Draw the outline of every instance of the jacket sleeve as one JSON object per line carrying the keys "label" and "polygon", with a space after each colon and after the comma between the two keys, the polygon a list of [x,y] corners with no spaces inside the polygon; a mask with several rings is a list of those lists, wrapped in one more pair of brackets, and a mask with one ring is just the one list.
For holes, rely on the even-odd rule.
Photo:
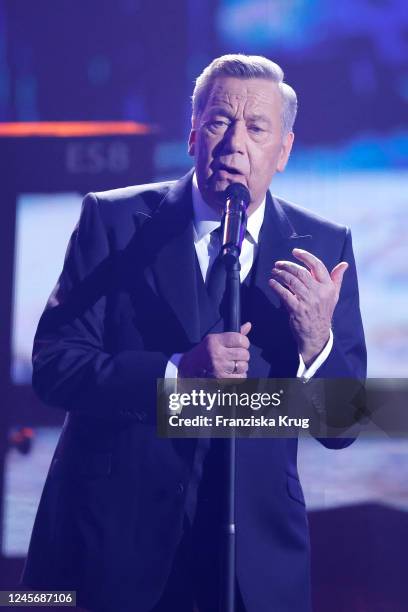
{"label": "jacket sleeve", "polygon": [[145,406],[155,406],[156,392],[156,378],[163,378],[168,358],[164,353],[139,350],[128,350],[112,354],[107,352],[104,340],[106,303],[112,271],[112,263],[107,232],[101,216],[98,199],[94,194],[88,194],[83,201],[80,219],[70,239],[62,272],[41,317],[35,337],[33,351],[33,386],[37,394],[45,403],[73,411],[110,419],[123,417],[143,421],[148,417]]}
{"label": "jacket sleeve", "polygon": [[366,347],[360,309],[357,275],[350,230],[347,229],[342,253],[339,260],[348,262],[349,266],[344,276],[338,302],[335,309],[332,321],[333,347],[327,359],[318,370],[311,385],[316,387],[313,393],[315,408],[320,414],[323,422],[332,428],[332,432],[338,431],[340,436],[343,430],[350,438],[335,437],[327,438],[318,438],[321,443],[330,448],[342,448],[352,443],[359,430],[358,419],[365,410],[364,382],[366,377],[367,365]]}
{"label": "jacket sleeve", "polygon": [[338,302],[335,309],[332,322],[332,328],[334,341],[332,350],[328,358],[318,370],[318,376],[328,378],[354,378],[363,380],[366,376],[367,359],[364,335],[359,303],[359,293],[355,261],[353,252],[351,234],[348,228],[340,261],[348,262],[349,267],[344,276]]}

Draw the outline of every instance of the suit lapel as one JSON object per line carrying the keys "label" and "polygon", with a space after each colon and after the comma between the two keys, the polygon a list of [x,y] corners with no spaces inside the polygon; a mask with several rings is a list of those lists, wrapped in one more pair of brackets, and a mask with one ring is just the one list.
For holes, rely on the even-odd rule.
{"label": "suit lapel", "polygon": [[311,235],[299,235],[289,219],[278,199],[273,197],[268,190],[266,198],[266,203],[264,219],[259,238],[259,247],[255,272],[254,284],[276,308],[280,308],[280,300],[276,293],[270,288],[268,282],[271,277],[271,271],[276,261],[281,260],[297,261],[292,254],[292,248],[300,248],[307,249],[312,237]]}
{"label": "suit lapel", "polygon": [[171,187],[152,218],[150,238],[153,242],[149,246],[149,250],[153,247],[154,255],[151,259],[153,272],[155,276],[159,292],[172,309],[191,343],[196,343],[200,341],[200,334],[199,313],[197,300],[196,269],[193,227],[193,216],[191,186],[192,170]]}

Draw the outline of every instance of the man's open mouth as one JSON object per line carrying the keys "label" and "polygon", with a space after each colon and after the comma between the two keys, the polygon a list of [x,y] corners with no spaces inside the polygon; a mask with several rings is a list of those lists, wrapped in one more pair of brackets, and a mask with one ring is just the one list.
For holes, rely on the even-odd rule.
{"label": "man's open mouth", "polygon": [[215,172],[225,172],[232,175],[241,175],[242,173],[238,170],[236,168],[232,167],[222,164],[221,164],[216,167]]}

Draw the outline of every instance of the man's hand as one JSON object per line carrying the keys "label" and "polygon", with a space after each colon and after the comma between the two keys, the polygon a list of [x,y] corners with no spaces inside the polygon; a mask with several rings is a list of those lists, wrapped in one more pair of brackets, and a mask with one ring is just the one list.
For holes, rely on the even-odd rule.
{"label": "man's hand", "polygon": [[192,349],[184,354],[181,359],[178,370],[179,377],[184,378],[202,378],[206,377],[217,378],[246,378],[247,374],[250,355],[248,350],[250,345],[247,335],[251,328],[251,323],[248,322],[241,326],[240,333],[236,332],[228,332],[212,334],[207,335],[201,342]]}
{"label": "man's hand", "polygon": [[329,338],[332,316],[338,300],[344,273],[348,267],[347,262],[339,262],[330,273],[322,262],[314,255],[304,250],[295,248],[292,252],[294,256],[306,265],[308,269],[295,263],[287,261],[277,261],[272,271],[272,277],[269,281],[269,285],[273,288],[282,300],[288,311],[291,326],[298,344],[299,350],[306,366],[310,365],[323,349]]}

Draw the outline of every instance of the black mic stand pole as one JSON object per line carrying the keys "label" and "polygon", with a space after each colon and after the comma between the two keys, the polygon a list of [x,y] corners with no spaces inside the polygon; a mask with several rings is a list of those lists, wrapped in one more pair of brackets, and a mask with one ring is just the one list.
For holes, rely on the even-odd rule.
{"label": "black mic stand pole", "polygon": [[[221,577],[220,612],[235,612],[235,587],[236,549],[235,526],[235,489],[236,443],[235,432],[232,427],[230,435],[225,441],[225,455],[223,465],[225,472],[223,480],[225,484],[225,492],[222,499],[224,505],[223,512],[223,534],[221,562]],[[239,332],[241,323],[240,284],[240,273],[239,250],[231,248],[222,256],[226,269],[226,313],[224,323],[224,331]],[[235,409],[231,416],[235,417]],[[236,389],[235,384],[232,391]]]}
{"label": "black mic stand pole", "polygon": [[[240,183],[233,183],[225,190],[226,206],[223,223],[222,260],[224,264],[226,273],[225,283],[224,322],[224,331],[231,332],[240,332],[241,322],[240,277],[240,264],[239,257],[246,229],[247,215],[246,209],[250,201],[250,195],[248,189]],[[221,468],[224,472],[222,481],[226,483],[222,498],[223,522],[221,565],[221,579],[220,612],[235,612],[236,549],[235,502],[236,450],[236,438],[235,429],[231,427],[229,436],[226,438],[224,448],[225,453]],[[236,407],[232,406],[232,418],[236,413]],[[232,391],[236,392],[238,386],[233,384]]]}

